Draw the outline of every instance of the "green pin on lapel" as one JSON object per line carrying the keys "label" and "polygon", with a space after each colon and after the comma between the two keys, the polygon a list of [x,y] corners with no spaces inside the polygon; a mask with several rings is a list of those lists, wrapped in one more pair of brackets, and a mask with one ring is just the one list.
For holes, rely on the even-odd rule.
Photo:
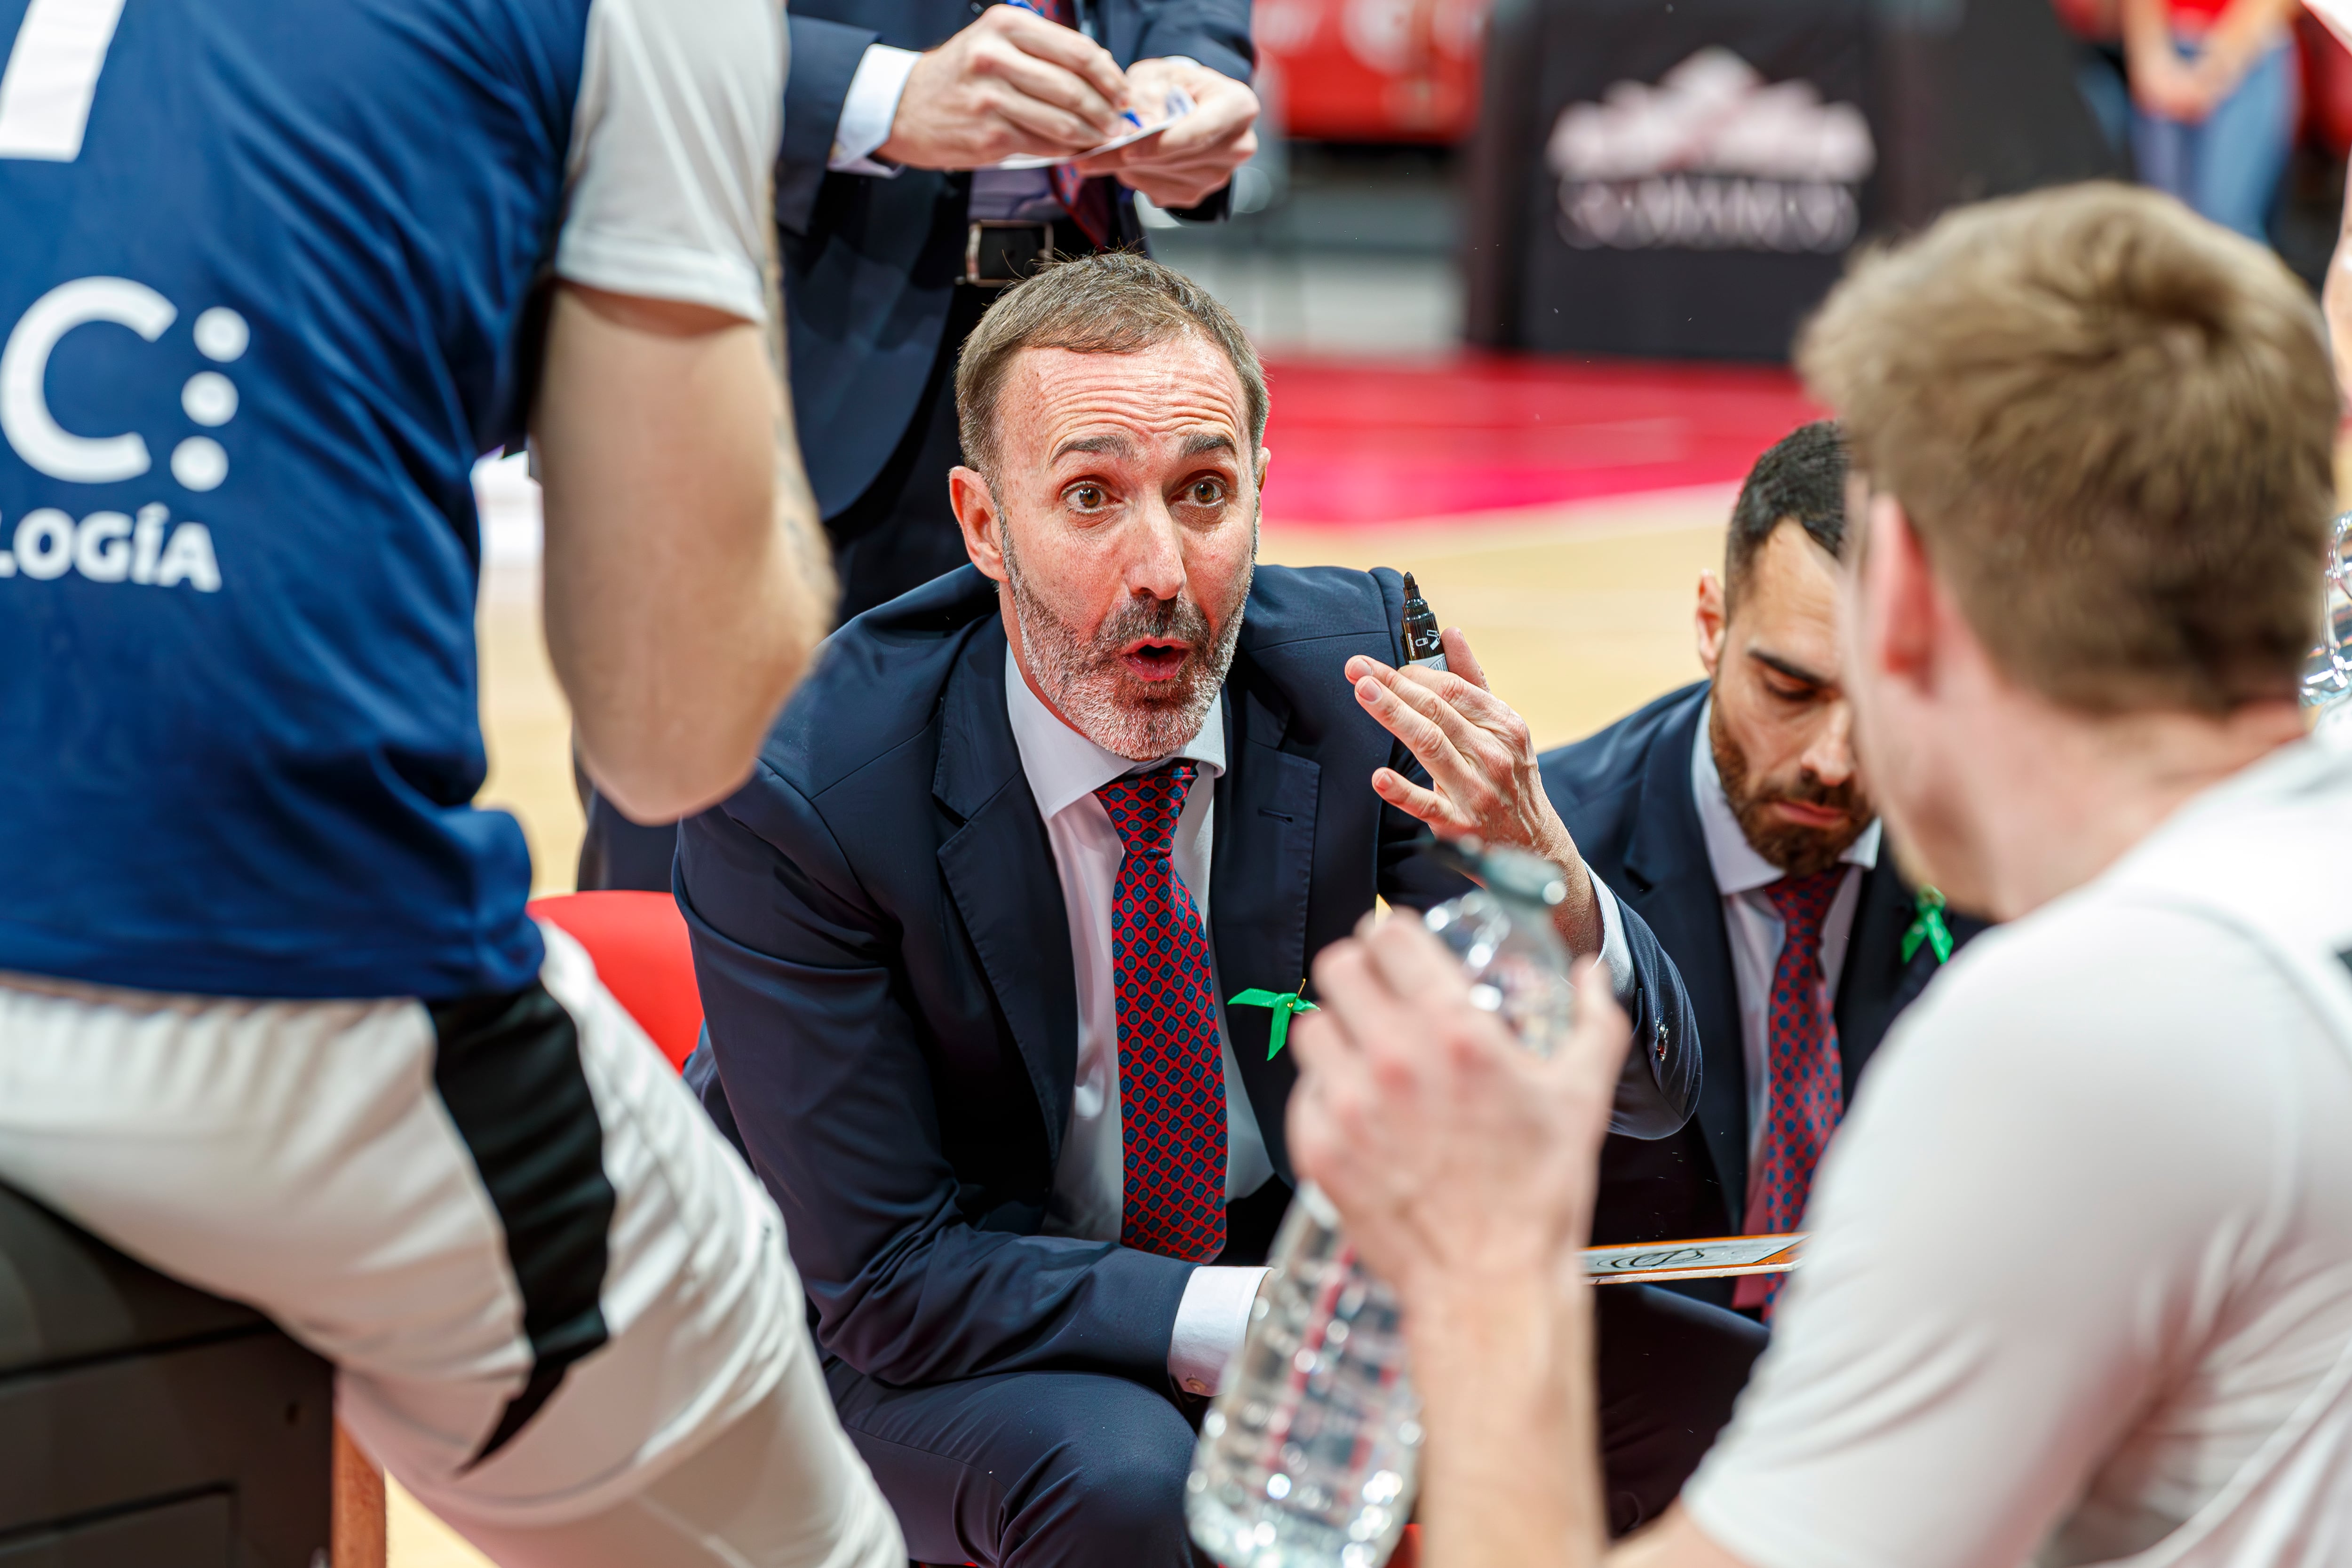
{"label": "green pin on lapel", "polygon": [[1940,891],[1932,886],[1922,886],[1917,892],[1915,902],[1916,915],[1902,942],[1901,956],[1907,966],[1923,942],[1928,944],[1939,965],[1949,960],[1955,947],[1954,939],[1944,917],[1946,900]]}
{"label": "green pin on lapel", "polygon": [[1271,1010],[1267,1060],[1272,1061],[1285,1047],[1292,1017],[1297,1013],[1318,1010],[1317,1005],[1303,998],[1305,982],[1303,978],[1299,989],[1289,993],[1277,993],[1255,988],[1244,990],[1228,999],[1227,1006],[1265,1007]]}

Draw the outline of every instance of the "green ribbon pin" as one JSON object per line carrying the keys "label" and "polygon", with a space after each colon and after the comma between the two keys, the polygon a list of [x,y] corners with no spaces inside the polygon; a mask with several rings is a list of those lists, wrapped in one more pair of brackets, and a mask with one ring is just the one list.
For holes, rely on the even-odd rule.
{"label": "green ribbon pin", "polygon": [[1249,988],[1229,998],[1226,1006],[1265,1007],[1271,1011],[1267,1060],[1271,1061],[1284,1049],[1292,1016],[1297,1013],[1318,1010],[1316,1004],[1303,998],[1303,979],[1300,989],[1288,993],[1276,993],[1262,988]]}
{"label": "green ribbon pin", "polygon": [[1944,917],[1946,900],[1940,891],[1932,886],[1921,886],[1916,896],[1916,915],[1904,938],[1901,948],[1902,960],[1906,964],[1910,962],[1923,941],[1930,946],[1939,965],[1949,960],[1955,947],[1954,939]]}

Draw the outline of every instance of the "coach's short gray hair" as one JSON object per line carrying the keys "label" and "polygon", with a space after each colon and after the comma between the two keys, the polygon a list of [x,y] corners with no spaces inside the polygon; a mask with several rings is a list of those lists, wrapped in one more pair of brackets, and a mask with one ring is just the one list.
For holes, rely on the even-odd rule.
{"label": "coach's short gray hair", "polygon": [[1137,253],[1112,250],[1054,262],[1010,289],[990,308],[961,347],[957,367],[956,392],[960,439],[967,460],[993,481],[998,458],[996,405],[1013,361],[1023,350],[1051,348],[1086,353],[1135,353],[1192,331],[1216,346],[1231,362],[1244,391],[1253,451],[1262,444],[1270,405],[1263,369],[1246,335],[1230,311],[1185,275]]}

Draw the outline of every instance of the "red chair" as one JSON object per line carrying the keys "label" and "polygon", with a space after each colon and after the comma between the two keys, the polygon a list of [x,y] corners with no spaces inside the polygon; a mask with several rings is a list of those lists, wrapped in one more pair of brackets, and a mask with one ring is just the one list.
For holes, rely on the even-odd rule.
{"label": "red chair", "polygon": [[528,912],[570,934],[589,954],[604,984],[675,1066],[681,1066],[698,1041],[704,1019],[687,927],[672,896],[665,892],[601,891],[552,896],[530,902]]}

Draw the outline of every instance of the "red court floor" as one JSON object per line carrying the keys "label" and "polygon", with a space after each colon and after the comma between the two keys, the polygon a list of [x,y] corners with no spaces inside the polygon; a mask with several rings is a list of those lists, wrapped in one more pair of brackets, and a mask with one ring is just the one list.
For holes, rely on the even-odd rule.
{"label": "red court floor", "polygon": [[1278,361],[1267,366],[1274,407],[1266,443],[1274,456],[1265,495],[1268,521],[1349,526],[1531,507],[1607,496],[1738,481],[1763,448],[1816,413],[1788,371],[1777,368],[1591,360],[1568,361],[1470,354],[1427,361]]}

